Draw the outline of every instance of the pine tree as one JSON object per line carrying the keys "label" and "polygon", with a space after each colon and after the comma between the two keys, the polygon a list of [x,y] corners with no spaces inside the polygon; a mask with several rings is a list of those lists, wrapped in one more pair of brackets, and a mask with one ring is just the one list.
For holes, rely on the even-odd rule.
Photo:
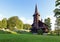
{"label": "pine tree", "polygon": [[54,15],[56,18],[55,29],[56,30],[58,35],[59,35],[60,29],[60,0],[56,0],[56,7],[57,7],[54,11],[55,15]]}

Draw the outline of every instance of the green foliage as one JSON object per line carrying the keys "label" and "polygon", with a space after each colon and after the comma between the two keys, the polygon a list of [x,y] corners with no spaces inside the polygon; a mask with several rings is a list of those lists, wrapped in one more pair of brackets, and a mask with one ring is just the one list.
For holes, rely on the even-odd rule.
{"label": "green foliage", "polygon": [[44,23],[47,25],[49,30],[51,30],[51,20],[52,19],[48,18],[44,20]]}
{"label": "green foliage", "polygon": [[56,0],[56,6],[60,5],[60,1],[59,3],[60,0]]}
{"label": "green foliage", "polygon": [[5,17],[2,21],[2,28],[7,28],[7,19]]}
{"label": "green foliage", "polygon": [[10,17],[7,22],[8,27],[10,30],[14,30],[15,28],[19,29],[23,29],[23,22],[16,16],[12,16],[14,17]]}
{"label": "green foliage", "polygon": [[60,28],[59,30],[55,30],[56,35],[58,35],[59,37],[60,33]]}
{"label": "green foliage", "polygon": [[6,31],[0,30],[0,34],[18,34],[16,32],[12,31]]}
{"label": "green foliage", "polygon": [[19,34],[30,34],[30,32],[19,30],[21,31],[15,31]]}
{"label": "green foliage", "polygon": [[18,19],[18,21],[16,23],[16,27],[19,29],[23,29],[23,22],[22,21]]}
{"label": "green foliage", "polygon": [[41,29],[40,29],[36,32],[40,35],[44,34],[43,33],[43,30]]}
{"label": "green foliage", "polygon": [[60,16],[60,10],[59,6],[58,5],[60,5],[60,0],[56,0],[56,7],[58,6],[59,7],[55,9],[54,11],[55,15],[54,16],[56,17]]}
{"label": "green foliage", "polygon": [[56,24],[59,28],[60,24],[60,17],[57,17],[56,19],[56,23],[55,26]]}
{"label": "green foliage", "polygon": [[56,0],[56,6],[57,6],[59,7],[54,10],[55,15],[54,15],[56,18],[55,29],[58,36],[59,34],[60,30],[59,32],[60,28],[60,7],[57,5],[60,5],[60,0]]}
{"label": "green foliage", "polygon": [[2,21],[0,21],[0,28],[2,28]]}
{"label": "green foliage", "polygon": [[1,20],[0,23],[0,28],[2,29],[3,28],[7,28],[7,19],[5,18]]}
{"label": "green foliage", "polygon": [[60,17],[58,17],[56,18],[55,29],[56,33],[59,37],[60,31]]}
{"label": "green foliage", "polygon": [[50,36],[57,36],[56,31],[51,31],[47,34]]}
{"label": "green foliage", "polygon": [[0,34],[11,34],[11,32],[0,30]]}
{"label": "green foliage", "polygon": [[54,11],[55,15],[53,16],[58,17],[60,14],[60,9],[56,8]]}
{"label": "green foliage", "polygon": [[7,31],[10,32],[12,34],[17,34],[17,32],[11,31]]}
{"label": "green foliage", "polygon": [[23,29],[29,30],[32,26],[29,24],[24,24],[23,27]]}

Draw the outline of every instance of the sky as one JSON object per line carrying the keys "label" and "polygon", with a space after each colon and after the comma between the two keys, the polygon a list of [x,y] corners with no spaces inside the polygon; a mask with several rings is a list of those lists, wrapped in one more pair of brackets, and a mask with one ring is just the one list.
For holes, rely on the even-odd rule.
{"label": "sky", "polygon": [[40,13],[40,19],[44,19],[43,20],[49,17],[51,18],[51,21],[52,25],[51,23],[52,27],[51,26],[52,30],[54,30],[54,26],[55,22],[54,23],[55,19],[53,10],[55,9],[55,0],[0,0],[0,20],[4,19],[2,18],[7,18],[8,20],[8,18],[13,16],[17,16],[25,23],[32,24],[33,22],[33,16],[35,9],[35,5],[37,4],[39,15]]}

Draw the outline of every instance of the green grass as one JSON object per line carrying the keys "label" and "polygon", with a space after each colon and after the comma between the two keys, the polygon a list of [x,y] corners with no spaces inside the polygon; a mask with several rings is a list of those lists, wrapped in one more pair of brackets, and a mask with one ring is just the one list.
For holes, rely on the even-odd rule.
{"label": "green grass", "polygon": [[11,34],[0,34],[0,42],[60,42],[60,36],[47,36],[37,35],[25,34],[17,34],[19,35]]}

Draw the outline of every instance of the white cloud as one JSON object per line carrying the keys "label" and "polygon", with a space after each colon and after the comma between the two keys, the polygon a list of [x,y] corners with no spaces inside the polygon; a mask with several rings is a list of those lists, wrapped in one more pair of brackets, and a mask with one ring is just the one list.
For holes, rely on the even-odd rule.
{"label": "white cloud", "polygon": [[26,24],[32,24],[33,23],[33,19],[28,19],[24,17],[20,17],[20,18],[23,22],[24,24],[28,23]]}
{"label": "white cloud", "polygon": [[1,21],[4,17],[5,19],[5,16],[1,14],[0,15],[0,19]]}
{"label": "white cloud", "polygon": [[51,20],[52,25],[51,23],[51,29],[54,30],[55,28],[55,22],[56,18],[52,15],[49,15],[48,17],[47,15],[45,19],[49,17]]}

